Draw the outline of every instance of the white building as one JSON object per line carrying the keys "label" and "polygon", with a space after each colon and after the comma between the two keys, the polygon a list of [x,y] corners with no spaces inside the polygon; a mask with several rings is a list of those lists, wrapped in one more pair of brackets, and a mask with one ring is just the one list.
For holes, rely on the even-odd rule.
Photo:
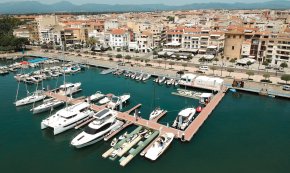
{"label": "white building", "polygon": [[110,33],[110,39],[109,46],[113,48],[114,49],[115,49],[119,48],[124,49],[128,48],[129,44],[129,33],[126,31],[122,29],[112,29]]}

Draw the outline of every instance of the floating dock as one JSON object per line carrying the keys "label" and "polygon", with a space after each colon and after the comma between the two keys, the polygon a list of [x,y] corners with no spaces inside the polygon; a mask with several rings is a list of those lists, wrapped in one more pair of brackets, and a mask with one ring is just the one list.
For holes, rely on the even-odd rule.
{"label": "floating dock", "polygon": [[157,135],[158,137],[159,132],[157,131],[156,131],[150,135],[145,141],[141,141],[139,142],[137,147],[136,149],[132,148],[129,152],[129,155],[126,157],[121,158],[120,161],[120,165],[122,166],[126,166],[137,154],[141,152],[143,148],[145,148]]}
{"label": "floating dock", "polygon": [[[223,86],[222,90],[217,93],[201,112],[184,131],[160,124],[156,122],[168,112],[165,111],[153,120],[148,120],[140,117],[135,113],[131,115],[132,112],[137,110],[142,104],[138,104],[128,111],[124,112],[118,112],[116,118],[126,123],[118,129],[105,137],[106,142],[108,140],[127,127],[133,124],[139,126],[124,139],[118,142],[115,146],[111,148],[101,156],[105,158],[109,157],[111,160],[115,160],[117,157],[121,157],[120,162],[120,166],[125,166],[131,160],[143,149],[145,149],[140,153],[144,156],[147,151],[154,143],[156,139],[153,140],[158,134],[161,135],[165,133],[172,133],[176,136],[174,137],[182,140],[180,141],[190,141],[204,122],[209,116],[216,106],[217,106],[224,96],[228,88]],[[70,104],[76,104],[86,101],[83,99],[76,99],[54,93],[54,92],[49,91],[44,93],[49,97],[64,101]],[[143,127],[150,130],[155,131],[150,139],[146,139],[145,141],[141,141],[143,137],[138,134]],[[89,108],[97,112],[107,107],[106,105],[100,106],[93,104]],[[93,120],[93,117],[84,121],[76,126],[77,129],[85,125]],[[126,140],[137,134],[138,136],[129,142]],[[130,155],[126,156],[122,156],[127,153],[128,151]],[[114,151],[115,157],[110,157],[113,153]],[[131,148],[137,145],[137,149]]]}

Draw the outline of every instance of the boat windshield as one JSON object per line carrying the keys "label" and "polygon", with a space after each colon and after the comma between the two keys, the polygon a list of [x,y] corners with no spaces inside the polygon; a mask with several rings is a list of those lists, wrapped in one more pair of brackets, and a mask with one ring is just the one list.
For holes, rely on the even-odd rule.
{"label": "boat windshield", "polygon": [[117,102],[119,99],[119,97],[113,97],[112,100],[113,103],[117,103]]}
{"label": "boat windshield", "polygon": [[93,135],[94,134],[96,134],[109,128],[111,125],[109,122],[108,124],[106,124],[103,126],[97,129],[92,128],[88,126],[84,131],[85,131],[85,133]]}

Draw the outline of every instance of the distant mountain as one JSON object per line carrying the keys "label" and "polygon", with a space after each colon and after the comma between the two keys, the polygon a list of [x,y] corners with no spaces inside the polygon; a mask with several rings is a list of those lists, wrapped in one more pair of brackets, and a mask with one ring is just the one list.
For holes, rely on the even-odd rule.
{"label": "distant mountain", "polygon": [[44,4],[36,1],[32,1],[12,2],[0,3],[0,14],[10,14],[33,13],[42,13],[65,12],[114,12],[137,11],[145,11],[168,10],[179,10],[202,9],[290,9],[290,0],[281,0],[279,1],[274,1],[255,3],[196,3],[179,6],[171,6],[160,4],[155,4],[133,5],[123,5],[115,4],[117,5],[97,4],[89,3],[81,5],[76,5],[71,3],[67,1],[63,1],[53,4]]}

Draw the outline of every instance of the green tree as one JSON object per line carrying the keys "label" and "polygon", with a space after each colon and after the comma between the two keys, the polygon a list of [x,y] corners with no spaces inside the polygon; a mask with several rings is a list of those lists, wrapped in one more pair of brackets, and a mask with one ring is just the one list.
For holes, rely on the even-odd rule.
{"label": "green tree", "polygon": [[213,66],[209,68],[213,71],[213,75],[215,75],[214,71],[218,69],[214,66]]}
{"label": "green tree", "polygon": [[251,61],[247,61],[246,65],[247,63],[247,66],[249,66],[253,63]]}
{"label": "green tree", "polygon": [[289,65],[285,62],[284,62],[280,64],[280,67],[283,68],[287,68],[288,66]]}
{"label": "green tree", "polygon": [[231,76],[231,73],[234,72],[234,69],[227,69],[227,72],[229,72],[229,76]]}
{"label": "green tree", "polygon": [[287,85],[288,81],[290,81],[290,74],[284,74],[281,76],[281,80],[285,81]]}
{"label": "green tree", "polygon": [[96,38],[94,37],[90,37],[89,39],[88,37],[87,44],[87,45],[92,46],[94,46],[97,42]]}
{"label": "green tree", "polygon": [[126,55],[125,58],[128,62],[130,61],[131,57],[130,55]]}
{"label": "green tree", "polygon": [[163,62],[160,60],[159,60],[157,62],[159,65],[160,68],[160,64]]}
{"label": "green tree", "polygon": [[270,76],[270,74],[269,73],[265,73],[264,75],[263,73],[263,77],[266,79],[264,80],[268,80]]}
{"label": "green tree", "polygon": [[176,63],[172,62],[169,62],[169,64],[171,67],[172,70],[174,68],[172,66]]}
{"label": "green tree", "polygon": [[230,63],[234,64],[235,63],[235,59],[230,59]]}
{"label": "green tree", "polygon": [[149,59],[145,59],[145,65],[149,63],[147,62],[151,62],[150,61]]}
{"label": "green tree", "polygon": [[117,58],[119,59],[123,57],[122,56],[121,54],[117,54],[116,57]]}
{"label": "green tree", "polygon": [[262,65],[267,66],[269,65],[269,62],[268,61],[264,61],[262,64]]}
{"label": "green tree", "polygon": [[184,67],[184,71],[187,66],[187,63],[183,63],[182,66]]}
{"label": "green tree", "polygon": [[251,78],[249,77],[254,75],[254,72],[252,71],[247,71],[246,74],[248,75],[248,79]]}

